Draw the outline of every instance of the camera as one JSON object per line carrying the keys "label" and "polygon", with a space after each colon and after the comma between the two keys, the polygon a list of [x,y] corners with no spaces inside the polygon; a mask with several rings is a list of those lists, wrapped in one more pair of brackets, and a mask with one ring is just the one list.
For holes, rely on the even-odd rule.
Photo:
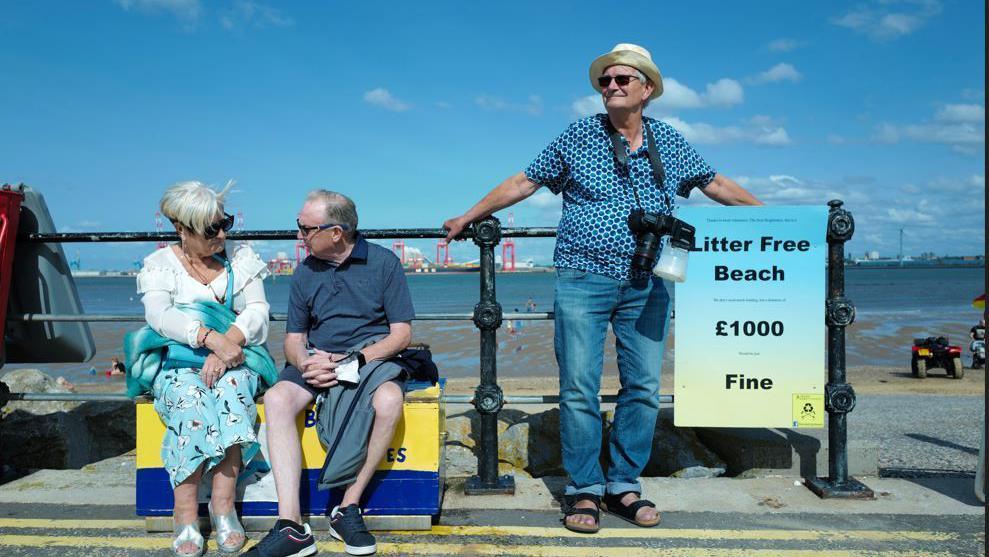
{"label": "camera", "polygon": [[[651,271],[657,276],[681,283],[685,278],[688,251],[693,250],[695,237],[695,227],[672,216],[646,212],[641,209],[634,209],[628,217],[628,226],[635,236],[636,244],[632,259],[632,269]],[[656,255],[663,236],[669,236],[668,246],[657,265]]]}

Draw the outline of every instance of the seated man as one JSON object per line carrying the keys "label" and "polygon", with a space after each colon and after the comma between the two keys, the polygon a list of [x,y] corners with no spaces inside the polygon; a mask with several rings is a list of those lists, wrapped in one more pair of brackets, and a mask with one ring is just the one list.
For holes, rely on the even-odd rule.
{"label": "seated man", "polygon": [[979,341],[985,339],[985,332],[986,322],[983,317],[977,325],[973,326],[970,330],[970,341]]}
{"label": "seated man", "polygon": [[[301,469],[301,449],[295,417],[320,394],[326,395],[325,401],[340,400],[337,367],[356,358],[361,368],[361,381],[366,381],[365,364],[391,358],[409,346],[414,311],[401,263],[391,251],[366,241],[357,231],[358,219],[354,202],[340,193],[317,189],[309,194],[297,220],[299,238],[311,253],[294,272],[290,295],[284,349],[287,361],[277,384],[264,395],[268,447],[278,500],[279,519],[269,533],[246,554],[261,557],[308,556],[318,551],[308,523],[302,526],[299,496]],[[339,505],[330,512],[330,534],[343,541],[350,555],[366,555],[376,551],[375,539],[366,529],[359,506],[361,496],[391,441],[402,412],[404,393],[404,377],[392,362],[376,366],[396,377],[377,386],[359,401],[373,408],[373,422],[358,442],[366,442],[366,457],[353,478],[328,482],[321,478],[321,485],[349,484]]]}

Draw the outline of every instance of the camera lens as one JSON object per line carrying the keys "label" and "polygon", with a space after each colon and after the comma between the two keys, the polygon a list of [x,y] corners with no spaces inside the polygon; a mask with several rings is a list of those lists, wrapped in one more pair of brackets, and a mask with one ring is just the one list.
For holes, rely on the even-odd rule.
{"label": "camera lens", "polygon": [[647,271],[651,271],[654,264],[659,246],[660,236],[652,232],[645,232],[637,235],[636,248],[632,258],[632,268]]}

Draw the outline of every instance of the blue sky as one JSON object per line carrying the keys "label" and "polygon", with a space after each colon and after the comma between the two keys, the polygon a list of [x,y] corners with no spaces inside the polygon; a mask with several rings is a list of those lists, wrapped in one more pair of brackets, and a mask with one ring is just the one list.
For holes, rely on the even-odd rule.
{"label": "blue sky", "polygon": [[[166,185],[186,178],[217,184],[238,180],[227,208],[244,212],[247,229],[289,229],[306,191],[323,186],[353,196],[364,228],[438,227],[444,219],[461,213],[501,180],[525,167],[571,120],[602,110],[586,74],[591,60],[623,41],[648,47],[664,76],[666,93],[648,111],[678,128],[710,164],[772,204],[814,204],[841,197],[857,219],[857,232],[847,251],[896,255],[900,227],[906,253],[973,254],[984,252],[985,4],[966,0],[868,0],[861,2],[426,2],[416,3],[260,2],[244,0],[92,0],[85,2],[5,2],[0,5],[0,182],[26,183],[44,192],[57,225],[62,231],[152,230],[158,200]],[[79,250],[84,268],[127,268],[153,248],[146,243],[108,246],[68,245],[70,259]],[[543,190],[513,210],[517,226],[556,226],[560,200]],[[519,241],[518,256],[548,262],[552,241]],[[477,257],[474,246],[461,244],[453,250],[458,261]],[[271,242],[258,244],[265,257],[291,246]],[[428,254],[435,252],[431,242],[417,243]],[[704,203],[701,194],[685,203]]]}

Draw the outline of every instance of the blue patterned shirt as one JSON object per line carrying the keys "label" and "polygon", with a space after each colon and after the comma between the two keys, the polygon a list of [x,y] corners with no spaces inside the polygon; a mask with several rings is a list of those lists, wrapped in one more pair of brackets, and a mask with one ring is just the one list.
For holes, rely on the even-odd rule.
{"label": "blue patterned shirt", "polygon": [[[605,114],[598,114],[574,122],[541,153],[524,171],[529,180],[558,194],[563,193],[563,214],[558,228],[554,262],[555,267],[581,270],[621,280],[644,277],[648,273],[631,269],[631,261],[636,241],[627,224],[627,216],[638,206],[623,171],[619,169],[608,134]],[[645,211],[662,214],[672,214],[676,207],[676,194],[686,198],[694,187],[705,187],[714,179],[715,172],[672,126],[646,116],[642,122],[650,127],[657,142],[665,173],[665,183],[657,188],[648,158],[645,132],[642,147],[630,153],[627,141],[622,138],[628,157],[630,177]]]}

